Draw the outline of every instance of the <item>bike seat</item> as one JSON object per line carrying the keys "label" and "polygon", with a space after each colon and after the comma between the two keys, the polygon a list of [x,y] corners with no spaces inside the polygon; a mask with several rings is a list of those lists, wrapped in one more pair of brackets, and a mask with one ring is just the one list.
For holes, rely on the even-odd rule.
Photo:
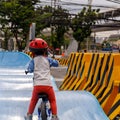
{"label": "bike seat", "polygon": [[45,93],[39,93],[38,96],[40,98],[48,98],[48,95]]}

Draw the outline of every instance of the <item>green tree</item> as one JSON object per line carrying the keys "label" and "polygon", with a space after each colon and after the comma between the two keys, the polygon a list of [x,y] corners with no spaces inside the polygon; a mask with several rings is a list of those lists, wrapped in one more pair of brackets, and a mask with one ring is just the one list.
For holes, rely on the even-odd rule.
{"label": "green tree", "polygon": [[81,12],[76,15],[72,20],[71,27],[73,31],[73,36],[78,42],[78,52],[80,49],[81,42],[83,42],[85,38],[88,38],[86,37],[90,36],[91,32],[91,26],[95,24],[95,22],[97,15],[99,11],[99,9],[95,10],[95,9],[92,10],[90,6],[88,9],[84,7]]}
{"label": "green tree", "polygon": [[0,3],[0,8],[1,6],[0,13],[0,20],[2,27],[2,29],[10,29],[11,32],[15,38],[17,43],[18,49],[20,52],[22,49],[22,40],[19,40],[18,37],[25,39],[27,39],[27,38],[29,31],[29,26],[32,21],[33,23],[34,13],[34,5],[38,3],[36,2],[39,2],[39,0],[23,0],[25,1],[21,0],[2,0]]}
{"label": "green tree", "polygon": [[52,17],[51,25],[53,26],[52,29],[54,31],[55,35],[55,39],[52,40],[52,43],[54,48],[59,47],[61,47],[62,44],[63,46],[65,41],[64,38],[64,34],[67,30],[68,32],[68,30],[70,26],[70,16],[69,12],[65,9],[63,9],[60,7],[56,8],[58,9],[54,9]]}
{"label": "green tree", "polygon": [[40,7],[35,10],[34,21],[35,22],[37,26],[36,27],[36,36],[42,34],[41,32],[44,28],[49,27],[50,27],[51,23],[51,19],[52,15],[51,10],[52,8],[50,6],[46,6],[44,7]]}

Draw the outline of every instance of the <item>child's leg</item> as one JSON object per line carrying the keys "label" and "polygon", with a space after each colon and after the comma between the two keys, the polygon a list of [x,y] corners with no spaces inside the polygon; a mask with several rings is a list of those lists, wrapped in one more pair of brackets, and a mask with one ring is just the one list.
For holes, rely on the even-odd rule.
{"label": "child's leg", "polygon": [[33,89],[32,96],[29,106],[28,110],[28,114],[33,114],[34,110],[38,100],[38,92],[35,86]]}
{"label": "child's leg", "polygon": [[48,86],[34,86],[33,93],[32,91],[32,96],[29,107],[28,112],[28,114],[32,114],[35,108],[36,104],[38,100],[38,93],[43,92],[44,94],[44,92],[48,94],[49,98],[48,98],[50,103],[51,109],[53,115],[57,115],[57,108],[55,94],[53,88],[54,87]]}
{"label": "child's leg", "polygon": [[53,115],[57,115],[57,108],[55,94],[53,88],[54,87],[49,87],[49,88],[47,92],[49,96],[49,100],[51,108],[52,113]]}

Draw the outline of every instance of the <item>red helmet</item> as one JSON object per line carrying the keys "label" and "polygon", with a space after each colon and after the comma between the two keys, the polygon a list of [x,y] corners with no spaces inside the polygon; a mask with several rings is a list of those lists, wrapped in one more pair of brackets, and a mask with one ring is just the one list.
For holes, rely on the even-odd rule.
{"label": "red helmet", "polygon": [[31,52],[35,52],[49,48],[48,47],[48,45],[46,41],[40,38],[36,38],[32,40],[29,45],[29,48]]}

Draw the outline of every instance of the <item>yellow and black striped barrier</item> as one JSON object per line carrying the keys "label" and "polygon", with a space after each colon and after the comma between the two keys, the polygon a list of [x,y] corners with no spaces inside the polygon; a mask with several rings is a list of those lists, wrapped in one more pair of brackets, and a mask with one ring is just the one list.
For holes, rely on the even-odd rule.
{"label": "yellow and black striped barrier", "polygon": [[68,64],[68,68],[62,84],[60,87],[60,90],[85,90],[90,92],[94,95],[96,96],[106,114],[108,115],[111,120],[113,120],[118,116],[120,116],[120,54],[118,53],[71,53],[71,54],[69,57]]}

